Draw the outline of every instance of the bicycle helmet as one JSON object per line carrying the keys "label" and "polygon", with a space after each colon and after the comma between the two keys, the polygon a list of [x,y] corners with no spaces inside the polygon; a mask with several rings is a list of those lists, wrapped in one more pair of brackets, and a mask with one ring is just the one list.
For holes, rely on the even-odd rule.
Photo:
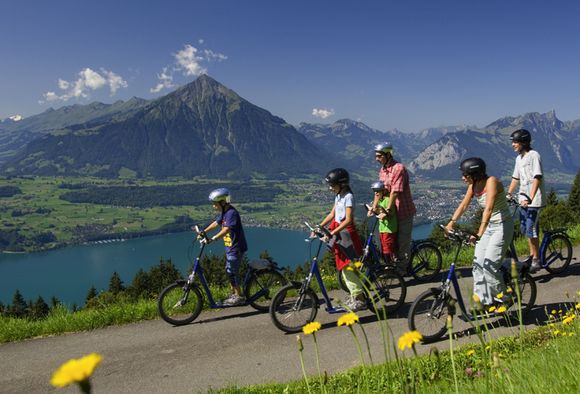
{"label": "bicycle helmet", "polygon": [[335,168],[328,172],[325,178],[326,183],[331,186],[347,184],[349,183],[349,174],[346,169],[340,168]]}
{"label": "bicycle helmet", "polygon": [[510,136],[511,140],[514,142],[529,144],[531,143],[531,135],[529,131],[525,129],[521,129],[514,131]]}
{"label": "bicycle helmet", "polygon": [[392,144],[388,142],[383,142],[385,143],[380,143],[375,146],[374,148],[374,152],[384,154],[393,152],[393,148]]}
{"label": "bicycle helmet", "polygon": [[460,169],[464,175],[468,175],[474,177],[480,177],[486,175],[486,165],[484,161],[480,158],[476,157],[471,157],[473,158],[468,158],[462,161],[460,165]]}
{"label": "bicycle helmet", "polygon": [[230,193],[228,189],[226,188],[219,188],[214,190],[210,193],[208,198],[210,202],[215,202],[224,201],[227,203],[231,202],[230,201]]}
{"label": "bicycle helmet", "polygon": [[381,181],[377,181],[371,184],[371,189],[375,192],[384,191],[385,189],[384,183]]}

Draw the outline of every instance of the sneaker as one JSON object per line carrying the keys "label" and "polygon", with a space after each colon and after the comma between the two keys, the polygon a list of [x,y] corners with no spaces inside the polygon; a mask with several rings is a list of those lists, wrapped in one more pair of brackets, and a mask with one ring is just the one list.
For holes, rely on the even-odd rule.
{"label": "sneaker", "polygon": [[246,303],[245,297],[234,294],[231,295],[221,303],[225,306],[235,306],[242,305]]}
{"label": "sneaker", "polygon": [[363,301],[356,298],[352,298],[349,303],[345,305],[351,312],[355,312],[366,309],[367,307],[366,302]]}
{"label": "sneaker", "polygon": [[539,262],[539,259],[533,259],[529,268],[529,272],[531,273],[535,273],[537,272],[542,268]]}

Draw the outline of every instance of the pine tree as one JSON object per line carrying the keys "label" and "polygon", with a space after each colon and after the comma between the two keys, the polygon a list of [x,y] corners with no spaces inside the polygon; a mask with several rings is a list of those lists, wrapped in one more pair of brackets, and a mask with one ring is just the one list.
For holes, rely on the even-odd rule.
{"label": "pine tree", "polygon": [[115,271],[112,275],[112,276],[109,283],[109,290],[112,294],[116,295],[125,290],[125,288],[121,279],[120,275]]}
{"label": "pine tree", "polygon": [[14,317],[21,318],[26,316],[28,310],[26,301],[18,289],[16,290],[13,297],[12,304],[10,308],[10,315]]}
{"label": "pine tree", "polygon": [[51,298],[51,303],[50,307],[51,309],[55,309],[57,307],[61,304],[61,302],[57,297],[53,296]]}
{"label": "pine tree", "polygon": [[85,303],[89,303],[91,300],[95,299],[98,295],[96,288],[93,286],[92,285],[88,292],[85,301]]}
{"label": "pine tree", "polygon": [[547,200],[546,201],[548,206],[550,206],[557,205],[559,202],[557,195],[554,188],[552,187],[549,192],[547,196]]}
{"label": "pine tree", "polygon": [[35,303],[31,304],[32,306],[29,315],[32,319],[36,320],[40,320],[48,316],[49,312],[49,307],[41,296],[39,296],[36,301]]}

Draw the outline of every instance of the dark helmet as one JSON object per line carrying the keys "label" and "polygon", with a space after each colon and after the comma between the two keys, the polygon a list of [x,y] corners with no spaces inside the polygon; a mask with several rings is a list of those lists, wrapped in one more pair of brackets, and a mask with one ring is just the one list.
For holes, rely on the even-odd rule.
{"label": "dark helmet", "polygon": [[326,183],[331,186],[338,185],[349,184],[349,173],[345,169],[341,168],[335,168],[328,172],[325,178]]}
{"label": "dark helmet", "polygon": [[219,188],[214,190],[210,193],[208,199],[209,197],[210,202],[215,202],[224,201],[227,203],[231,202],[230,201],[230,193],[228,189],[226,188]]}
{"label": "dark helmet", "polygon": [[385,190],[385,186],[383,182],[381,181],[376,181],[371,184],[371,188],[374,192],[383,191]]}
{"label": "dark helmet", "polygon": [[387,153],[391,153],[393,152],[393,148],[392,144],[388,142],[384,142],[384,143],[377,144],[374,148],[374,152],[383,154],[383,155]]}
{"label": "dark helmet", "polygon": [[531,135],[529,131],[525,129],[521,129],[514,131],[510,136],[511,140],[514,142],[529,144],[531,143]]}
{"label": "dark helmet", "polygon": [[464,175],[476,176],[481,176],[485,175],[486,171],[486,163],[480,158],[475,157],[471,158],[468,158],[462,161],[460,165],[460,169]]}

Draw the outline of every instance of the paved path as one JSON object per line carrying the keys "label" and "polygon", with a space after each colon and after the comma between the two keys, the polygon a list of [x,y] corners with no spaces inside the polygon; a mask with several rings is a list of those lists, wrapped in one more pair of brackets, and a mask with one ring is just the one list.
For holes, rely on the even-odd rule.
{"label": "paved path", "polygon": [[[232,385],[242,386],[261,383],[289,381],[302,378],[296,343],[296,335],[286,335],[273,326],[268,314],[259,314],[249,307],[241,307],[212,312],[203,312],[196,322],[187,326],[173,327],[160,320],[148,321],[87,332],[35,339],[0,345],[0,393],[36,393],[57,392],[49,384],[51,373],[66,360],[94,352],[100,353],[104,359],[92,378],[94,393],[191,393]],[[321,365],[324,370],[333,373],[359,365],[359,357],[349,330],[335,325],[338,315],[330,315],[321,309],[317,318],[324,326],[317,335],[321,356]],[[567,294],[573,299],[580,286],[580,264],[574,260],[565,275],[556,277],[545,275],[545,271],[537,275],[538,293],[537,306],[526,321],[526,327],[532,328],[545,320],[545,310],[559,309]],[[375,363],[384,361],[383,343],[376,319],[369,311],[360,313],[362,323],[369,337]],[[406,317],[409,306],[416,296],[431,285],[415,285],[411,281],[405,305],[397,316],[388,321],[396,338],[408,330]],[[306,368],[310,374],[317,375],[312,337],[304,337]],[[500,327],[492,331],[493,336],[509,335],[516,332],[518,328]],[[449,345],[443,341],[435,344],[418,346],[418,350],[425,353],[434,345],[443,350]],[[455,318],[455,332],[461,333],[469,327]],[[59,393],[78,393],[76,386],[58,390]],[[475,341],[475,337],[466,335],[459,338],[460,343]],[[579,256],[580,250],[578,246],[574,251],[574,256]],[[463,285],[468,286],[472,278],[466,278]],[[343,297],[342,293],[334,293],[334,297]]]}

